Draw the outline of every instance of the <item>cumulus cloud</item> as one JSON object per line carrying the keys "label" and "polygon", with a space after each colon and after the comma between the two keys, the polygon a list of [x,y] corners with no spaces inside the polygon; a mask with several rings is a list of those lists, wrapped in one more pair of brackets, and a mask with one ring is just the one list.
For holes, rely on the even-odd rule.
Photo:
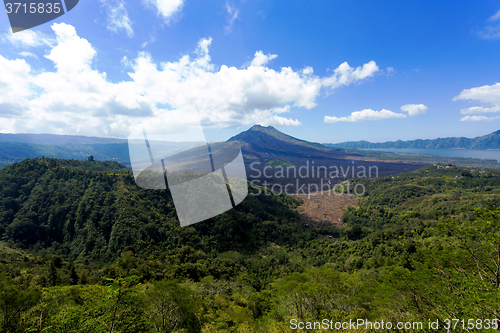
{"label": "cumulus cloud", "polygon": [[33,95],[32,87],[30,82],[31,78],[31,68],[24,59],[9,60],[1,56],[0,57],[0,76],[0,85],[3,89],[0,89],[0,104],[25,105],[25,99]]}
{"label": "cumulus cloud", "polygon": [[115,33],[117,33],[122,30],[131,38],[135,35],[132,27],[132,23],[129,17],[128,12],[123,1],[124,0],[100,0],[105,4],[107,15],[107,29]]}
{"label": "cumulus cloud", "polygon": [[[298,71],[286,66],[278,70],[269,68],[265,65],[277,56],[257,52],[250,64],[241,68],[222,66],[218,69],[211,61],[209,50],[212,40],[207,37],[199,41],[195,56],[184,55],[177,61],[156,63],[148,52],[140,52],[135,59],[124,58],[122,62],[128,72],[129,80],[114,83],[108,80],[105,72],[98,71],[93,65],[97,52],[87,40],[78,36],[74,27],[62,23],[51,25],[57,37],[55,45],[45,57],[54,63],[55,70],[43,70],[34,72],[24,59],[9,60],[0,56],[0,86],[8,87],[0,90],[0,103],[4,111],[0,116],[0,130],[4,132],[42,132],[127,137],[130,128],[144,124],[151,124],[161,129],[167,116],[172,128],[179,130],[195,123],[191,114],[196,111],[205,126],[212,128],[219,128],[259,123],[286,126],[299,126],[301,121],[281,116],[299,108],[311,109],[316,106],[316,101],[323,89],[333,89],[359,82],[374,75],[379,69],[373,61],[354,69],[344,62],[328,77],[315,76],[310,66]],[[9,112],[20,116],[10,117],[2,115]],[[387,116],[386,111],[382,110],[380,114]]]}
{"label": "cumulus cloud", "polygon": [[270,61],[277,58],[278,56],[279,55],[271,54],[266,55],[261,51],[257,51],[254,56],[254,59],[251,61],[250,66],[253,66],[258,67],[267,65]]}
{"label": "cumulus cloud", "polygon": [[366,109],[361,111],[352,112],[350,116],[344,117],[337,117],[325,116],[324,121],[326,123],[349,122],[372,121],[385,119],[404,118],[406,117],[406,115],[398,113],[393,112],[389,110],[383,109],[380,111],[375,111],[371,109]]}
{"label": "cumulus cloud", "polygon": [[143,0],[143,3],[150,7],[156,8],[159,16],[160,16],[168,22],[169,22],[172,17],[178,12],[179,12],[182,7],[184,0]]}
{"label": "cumulus cloud", "polygon": [[232,31],[232,27],[234,23],[234,21],[238,18],[239,12],[236,8],[232,6],[227,2],[226,3],[226,8],[228,15],[228,24],[225,26],[226,32],[230,33]]}
{"label": "cumulus cloud", "polygon": [[427,108],[424,104],[409,104],[401,106],[401,111],[408,112],[409,116],[411,117],[423,114],[428,110],[428,106]]}
{"label": "cumulus cloud", "polygon": [[[467,108],[462,109],[460,113],[468,115],[476,114],[500,112],[500,83],[496,83],[495,85],[487,85],[463,90],[459,95],[453,98],[453,101],[462,100],[469,100],[474,101],[488,105],[489,106],[475,106]],[[489,120],[471,120],[474,119],[493,119],[495,118],[480,117],[465,117],[460,120],[463,121],[491,121]]]}
{"label": "cumulus cloud", "polygon": [[464,90],[457,96],[453,98],[453,101],[462,100],[474,100],[479,102],[486,103],[494,105],[500,105],[500,83],[496,83],[495,85],[487,85]]}
{"label": "cumulus cloud", "polygon": [[495,117],[477,116],[466,116],[461,119],[460,120],[460,121],[469,122],[488,122],[497,121],[500,117]]}
{"label": "cumulus cloud", "polygon": [[333,75],[329,77],[322,79],[322,85],[333,89],[338,88],[342,86],[346,86],[373,76],[373,75],[379,71],[379,68],[374,61],[370,61],[362,66],[355,68],[350,67],[347,62],[342,63],[339,67],[335,69]]}
{"label": "cumulus cloud", "polygon": [[460,113],[463,114],[474,114],[491,113],[500,112],[500,106],[488,107],[480,107],[476,106],[474,107],[466,108],[461,110]]}

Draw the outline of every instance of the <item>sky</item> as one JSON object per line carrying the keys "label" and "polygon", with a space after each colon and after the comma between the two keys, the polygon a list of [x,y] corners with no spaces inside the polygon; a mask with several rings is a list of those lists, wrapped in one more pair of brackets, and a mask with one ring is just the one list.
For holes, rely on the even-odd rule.
{"label": "sky", "polygon": [[222,141],[257,124],[274,127],[286,133],[305,140],[326,143],[363,140],[378,142],[392,140],[428,139],[453,136],[478,137],[500,129],[500,3],[496,1],[409,1],[221,0],[82,0],[73,10],[54,20],[32,29],[12,34],[6,12],[0,11],[0,133],[46,133],[126,138],[142,127],[152,132],[177,132],[186,140],[193,138],[187,134],[201,123],[208,141]]}

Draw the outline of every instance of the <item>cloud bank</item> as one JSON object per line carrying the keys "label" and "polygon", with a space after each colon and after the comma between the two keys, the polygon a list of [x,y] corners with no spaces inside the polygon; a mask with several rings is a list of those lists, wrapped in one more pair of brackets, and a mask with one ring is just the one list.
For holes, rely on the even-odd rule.
{"label": "cloud bank", "polygon": [[286,66],[277,70],[267,67],[268,63],[278,56],[257,51],[251,63],[242,68],[230,67],[223,65],[218,68],[211,62],[209,50],[212,40],[207,38],[199,40],[195,58],[185,54],[178,61],[156,63],[150,54],[141,51],[135,59],[123,59],[130,79],[115,83],[108,80],[106,74],[92,66],[97,53],[89,41],[78,36],[74,27],[61,23],[51,25],[57,38],[46,57],[53,62],[55,70],[34,71],[25,59],[10,60],[0,56],[0,85],[7,88],[0,90],[0,128],[1,132],[70,133],[126,137],[131,127],[143,124],[160,124],[166,116],[179,128],[191,125],[190,111],[197,110],[204,124],[212,128],[232,127],[257,123],[290,126],[300,125],[300,121],[282,116],[301,108],[310,109],[315,107],[322,90],[328,91],[362,81],[373,76],[379,70],[374,60],[355,68],[344,62],[328,77],[314,75],[311,66],[298,71]]}
{"label": "cloud bank", "polygon": [[466,116],[462,118],[461,117],[460,121],[467,122],[490,122],[497,121],[500,117],[495,117],[477,116]]}
{"label": "cloud bank", "polygon": [[372,121],[386,119],[405,118],[406,115],[393,112],[389,110],[383,109],[380,111],[375,111],[371,109],[366,109],[361,111],[352,112],[350,116],[344,117],[337,117],[325,116],[324,121],[326,123],[349,122]]}
{"label": "cloud bank", "polygon": [[[383,109],[380,111],[375,111],[371,109],[363,109],[365,110],[352,112],[350,116],[340,117],[329,116],[325,116],[324,121],[326,123],[349,122],[374,121],[378,120],[389,119],[406,118],[406,115],[401,113],[397,113],[389,110]],[[401,106],[400,110],[407,112],[410,117],[416,116],[424,113],[429,109],[423,104],[409,104]]]}
{"label": "cloud bank", "polygon": [[[460,94],[452,99],[453,101],[466,100],[475,101],[487,106],[476,106],[465,108],[460,111],[461,114],[470,115],[475,115],[479,114],[500,112],[500,83],[496,83],[495,85],[487,85],[463,90]],[[483,116],[466,116],[461,119],[461,121],[491,121],[496,120],[497,117],[490,118]]]}

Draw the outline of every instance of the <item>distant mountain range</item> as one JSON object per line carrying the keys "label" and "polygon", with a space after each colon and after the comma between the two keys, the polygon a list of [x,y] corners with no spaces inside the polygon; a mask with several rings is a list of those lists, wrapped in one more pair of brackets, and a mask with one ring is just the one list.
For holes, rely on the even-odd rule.
{"label": "distant mountain range", "polygon": [[403,141],[399,140],[380,143],[374,143],[366,141],[355,141],[332,144],[324,144],[324,146],[335,148],[350,149],[389,148],[414,149],[473,149],[477,150],[496,149],[500,149],[500,130],[484,136],[474,138],[458,137],[441,138],[424,140],[420,139],[407,141]]}
{"label": "distant mountain range", "polygon": [[65,135],[43,134],[12,134],[0,133],[0,142],[12,142],[32,144],[43,145],[71,145],[94,144],[102,144],[123,143],[127,143],[127,140],[123,139],[112,138],[92,137],[83,136]]}
{"label": "distant mountain range", "polygon": [[[440,138],[433,140],[420,140],[373,143],[365,141],[324,144],[302,140],[283,133],[271,126],[265,127],[257,124],[249,129],[236,135],[225,142],[210,143],[214,165],[218,168],[234,159],[241,149],[246,165],[258,161],[264,165],[274,159],[280,159],[294,165],[300,166],[309,161],[315,160],[319,163],[339,163],[353,158],[362,159],[360,155],[344,149],[381,148],[416,148],[420,149],[439,148],[488,149],[500,149],[500,131],[476,138]],[[124,139],[44,134],[0,134],[0,166],[18,162],[26,158],[45,157],[85,160],[90,154],[97,160],[112,160],[130,166],[128,141]],[[206,150],[200,148],[192,148],[200,145],[200,143],[188,142],[156,142],[155,147],[161,149],[160,155],[167,157],[174,172],[183,169],[196,170],[201,162],[206,164]],[[205,157],[201,158],[202,153]]]}
{"label": "distant mountain range", "polygon": [[[64,135],[42,134],[6,134],[0,133],[0,167],[6,165],[21,161],[27,158],[44,157],[83,160],[92,155],[94,159],[103,161],[110,160],[116,161],[129,167],[130,163],[128,140],[123,139]],[[155,147],[161,149],[164,156],[169,156],[192,146],[195,142],[156,142]]]}

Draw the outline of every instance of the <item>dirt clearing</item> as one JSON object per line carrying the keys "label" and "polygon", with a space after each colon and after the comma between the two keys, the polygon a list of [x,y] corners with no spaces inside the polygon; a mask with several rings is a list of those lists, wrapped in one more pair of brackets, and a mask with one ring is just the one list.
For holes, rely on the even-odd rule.
{"label": "dirt clearing", "polygon": [[294,195],[294,197],[302,199],[305,203],[298,207],[297,207],[301,220],[305,223],[311,224],[316,227],[331,225],[341,225],[342,223],[341,219],[344,212],[349,206],[355,206],[358,200],[358,197],[354,195],[343,194],[337,195],[331,192],[327,192],[322,194],[312,195],[308,198],[308,195]]}

